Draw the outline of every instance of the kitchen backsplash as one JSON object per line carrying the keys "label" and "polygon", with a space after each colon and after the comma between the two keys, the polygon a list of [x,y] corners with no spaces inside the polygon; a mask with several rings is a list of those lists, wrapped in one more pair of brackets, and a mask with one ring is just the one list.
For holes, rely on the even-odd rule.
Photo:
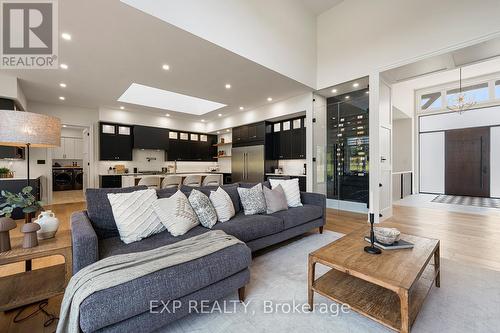
{"label": "kitchen backsplash", "polygon": [[[125,165],[125,168],[128,168],[130,173],[134,172],[132,168],[136,168],[140,171],[160,171],[169,165],[173,165],[175,161],[165,161],[164,157],[165,157],[164,151],[133,149],[133,161],[99,161],[99,174],[107,174],[109,167],[112,167],[118,164]],[[177,162],[177,172],[206,172],[209,167],[217,166],[217,162]]]}
{"label": "kitchen backsplash", "polygon": [[283,174],[299,175],[303,174],[304,166],[307,160],[303,159],[298,159],[300,160],[279,160],[279,165],[283,170]]}

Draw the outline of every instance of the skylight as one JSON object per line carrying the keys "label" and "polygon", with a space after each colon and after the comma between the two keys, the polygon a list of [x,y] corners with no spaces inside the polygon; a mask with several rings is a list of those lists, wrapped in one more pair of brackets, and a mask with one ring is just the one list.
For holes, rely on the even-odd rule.
{"label": "skylight", "polygon": [[128,89],[119,97],[118,101],[121,102],[168,110],[196,115],[201,115],[218,109],[227,106],[224,104],[215,102],[199,98],[160,89],[136,83],[132,83]]}

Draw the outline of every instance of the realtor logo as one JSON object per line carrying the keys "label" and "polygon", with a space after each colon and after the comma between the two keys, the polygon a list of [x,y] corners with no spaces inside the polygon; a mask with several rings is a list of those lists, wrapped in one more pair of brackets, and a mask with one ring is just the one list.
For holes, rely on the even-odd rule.
{"label": "realtor logo", "polygon": [[57,3],[55,0],[24,0],[0,0],[0,16],[2,20],[1,29],[1,68],[24,69],[31,68],[35,69],[46,68],[58,68],[57,57],[58,46]]}

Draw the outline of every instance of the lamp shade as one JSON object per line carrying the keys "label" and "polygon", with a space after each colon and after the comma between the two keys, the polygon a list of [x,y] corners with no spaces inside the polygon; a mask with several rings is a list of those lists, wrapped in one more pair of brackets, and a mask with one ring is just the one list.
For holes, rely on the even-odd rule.
{"label": "lamp shade", "polygon": [[25,146],[29,143],[31,147],[56,147],[60,146],[61,138],[61,123],[59,119],[55,117],[30,112],[6,110],[0,110],[0,146]]}

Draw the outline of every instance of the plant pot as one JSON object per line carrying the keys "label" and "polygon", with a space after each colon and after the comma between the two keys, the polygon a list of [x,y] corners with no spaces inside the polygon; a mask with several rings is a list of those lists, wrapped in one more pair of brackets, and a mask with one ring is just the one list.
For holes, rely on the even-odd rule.
{"label": "plant pot", "polygon": [[13,173],[11,172],[7,173],[2,173],[0,174],[0,178],[13,178]]}

